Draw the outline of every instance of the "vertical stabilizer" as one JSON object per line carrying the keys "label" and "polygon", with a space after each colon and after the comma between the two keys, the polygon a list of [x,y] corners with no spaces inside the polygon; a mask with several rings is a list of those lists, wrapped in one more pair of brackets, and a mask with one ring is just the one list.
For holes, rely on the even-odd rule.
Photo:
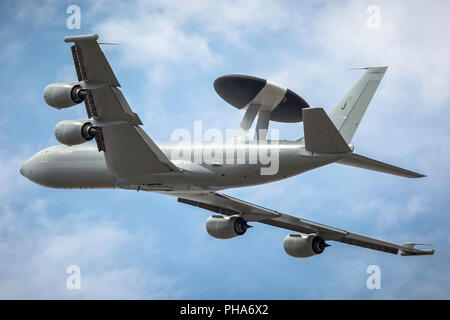
{"label": "vertical stabilizer", "polygon": [[346,142],[350,143],[367,108],[378,86],[388,67],[374,67],[360,68],[367,70],[361,78],[352,88],[330,112],[329,116],[335,126]]}
{"label": "vertical stabilizer", "polygon": [[325,112],[322,108],[306,108],[302,110],[302,113],[304,128],[305,148],[309,151],[319,153],[349,153],[352,151],[348,145],[344,140]]}

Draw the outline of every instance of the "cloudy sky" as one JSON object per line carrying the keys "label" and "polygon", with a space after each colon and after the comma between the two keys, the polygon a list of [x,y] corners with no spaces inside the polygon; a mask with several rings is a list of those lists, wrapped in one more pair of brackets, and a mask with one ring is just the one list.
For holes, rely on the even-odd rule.
{"label": "cloudy sky", "polygon": [[[0,5],[0,75],[0,298],[29,298],[290,299],[367,299],[450,298],[449,252],[450,106],[449,82],[450,78],[449,1],[272,1],[268,0],[210,1],[129,1],[122,3],[103,1],[56,1],[2,1]],[[243,73],[266,78],[288,87],[302,96],[313,106],[331,109],[360,76],[361,71],[348,71],[347,67],[389,65],[388,70],[353,141],[358,153],[426,174],[425,179],[411,180],[334,164],[284,181],[261,186],[229,190],[225,193],[283,212],[393,242],[416,241],[435,244],[436,255],[432,257],[401,257],[336,243],[323,254],[309,259],[297,259],[286,256],[281,243],[287,232],[263,225],[251,229],[244,237],[223,241],[209,237],[204,229],[208,212],[178,203],[172,198],[150,193],[119,190],[52,190],[33,184],[18,173],[19,166],[35,152],[57,143],[52,131],[59,120],[85,117],[84,106],[58,111],[47,106],[42,99],[43,88],[51,82],[76,80],[69,45],[63,42],[63,36],[98,32],[101,41],[117,42],[121,45],[105,47],[104,51],[121,84],[125,97],[144,122],[144,128],[154,140],[168,140],[175,129],[182,128],[193,131],[194,120],[203,120],[203,128],[234,129],[243,115],[223,102],[213,90],[212,82],[222,74]],[[382,275],[380,291],[366,288],[367,268],[371,265],[379,265]],[[67,290],[68,265],[78,265],[81,270],[81,290]],[[302,136],[302,126],[298,124],[273,125],[283,138],[296,139]],[[67,29],[68,5],[77,5],[81,10],[80,30]],[[373,4],[381,18],[374,23]]]}

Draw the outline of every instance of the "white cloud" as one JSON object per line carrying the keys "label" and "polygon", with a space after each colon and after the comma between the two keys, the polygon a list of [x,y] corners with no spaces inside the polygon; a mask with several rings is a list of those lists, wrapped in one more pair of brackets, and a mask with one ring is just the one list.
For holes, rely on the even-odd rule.
{"label": "white cloud", "polygon": [[57,0],[45,0],[38,2],[20,2],[15,11],[14,17],[26,24],[31,28],[38,26],[47,25],[55,23],[55,15],[63,19],[66,17],[64,8],[60,15],[57,14],[60,2]]}
{"label": "white cloud", "polygon": [[127,18],[121,17],[111,17],[95,26],[94,30],[101,34],[102,39],[119,42],[124,64],[139,69],[144,68],[152,83],[165,83],[171,77],[173,72],[172,68],[176,67],[180,72],[188,68],[196,68],[205,69],[218,61],[218,57],[211,52],[207,38],[193,32],[189,32],[181,22],[167,14],[151,11],[141,8],[136,15]]}
{"label": "white cloud", "polygon": [[0,149],[0,162],[1,166],[0,175],[0,181],[6,182],[1,184],[0,185],[0,197],[8,198],[17,190],[23,186],[25,182],[21,177],[19,173],[19,170],[24,161],[27,159],[25,150],[18,154],[14,153],[14,154],[9,151]]}
{"label": "white cloud", "polygon": [[[0,35],[0,39],[4,39],[5,43],[5,45],[0,53],[0,60],[2,64],[4,63],[6,64],[19,62],[25,48],[25,44],[24,42],[17,39],[12,39],[8,38],[3,34],[7,33],[3,31]],[[8,39],[8,41],[5,40]]]}
{"label": "white cloud", "polygon": [[348,199],[345,201],[347,208],[340,211],[340,216],[355,217],[361,221],[369,220],[376,216],[376,229],[380,232],[391,229],[400,224],[405,224],[411,221],[419,214],[424,211],[423,198],[419,195],[410,196],[406,201],[399,202],[391,199],[374,195],[370,195],[370,197],[352,199]]}
{"label": "white cloud", "polygon": [[222,62],[223,54],[214,48],[237,48],[253,52],[255,48],[249,45],[248,41],[260,37],[270,38],[283,30],[287,30],[293,21],[300,24],[301,18],[296,10],[289,10],[286,5],[276,1],[264,1],[254,0],[214,2],[192,0],[194,1],[136,1],[129,5],[116,4],[112,6],[95,4],[88,15],[108,13],[108,18],[96,24],[91,30],[101,35],[101,39],[107,41],[118,42],[122,44],[121,51],[124,64],[145,71],[154,83],[164,83],[172,79],[176,73],[195,73],[216,66]]}
{"label": "white cloud", "polygon": [[[15,225],[14,231],[3,233],[0,249],[0,259],[9,262],[0,264],[0,295],[3,299],[20,298],[34,299],[39,298],[91,298],[98,299],[113,298],[174,298],[180,293],[180,288],[175,289],[176,279],[157,272],[152,264],[147,265],[133,260],[127,261],[128,251],[132,248],[140,247],[147,257],[156,255],[151,246],[151,238],[146,235],[145,240],[138,235],[131,234],[125,229],[116,224],[107,222],[98,218],[99,214],[94,212],[65,215],[67,217],[57,219],[47,216],[44,210],[35,215],[16,210],[13,214],[23,216],[7,222]],[[68,290],[65,282],[69,276],[66,272],[68,265],[78,265],[81,270],[81,290]],[[45,222],[41,216],[45,216]]]}
{"label": "white cloud", "polygon": [[[329,3],[317,7],[314,1],[299,6],[293,2],[248,0],[244,1],[228,1],[217,3],[202,1],[138,1],[130,5],[119,5],[103,7],[94,6],[94,12],[108,12],[108,18],[94,26],[93,30],[100,33],[103,39],[123,43],[123,61],[129,65],[150,70],[154,80],[168,76],[170,66],[204,68],[209,67],[222,58],[220,51],[214,50],[212,44],[224,43],[228,46],[251,49],[246,54],[261,56],[267,54],[249,44],[249,40],[258,43],[269,43],[285,37],[291,41],[286,48],[292,48],[297,44],[302,44],[316,51],[321,61],[313,66],[320,69],[321,64],[331,65],[330,60],[341,67],[359,65],[389,65],[399,81],[408,80],[431,103],[442,103],[449,96],[444,83],[450,78],[449,59],[450,40],[446,23],[450,8],[445,1],[436,1],[433,6],[424,6],[422,1],[378,1],[381,14],[381,28],[377,31],[366,27],[368,1]],[[299,56],[295,49],[292,53],[280,47],[279,52],[283,55],[277,65],[287,57],[286,69]]]}
{"label": "white cloud", "polygon": [[[159,254],[158,249],[152,246],[152,234],[147,232],[143,234],[131,232],[105,216],[106,212],[101,213],[87,210],[83,212],[71,213],[51,198],[36,194],[38,187],[33,185],[18,173],[18,169],[26,157],[8,152],[0,151],[0,178],[2,182],[0,189],[0,262],[0,298],[5,299],[29,299],[92,298],[97,299],[113,298],[177,298],[183,288],[177,287],[177,279],[156,271],[158,259],[151,259]],[[70,290],[66,288],[66,281],[69,276],[65,269],[72,264],[80,265],[82,286],[81,290]],[[126,260],[135,251],[145,252],[146,258],[154,262],[146,264],[144,261]]]}
{"label": "white cloud", "polygon": [[366,1],[349,1],[344,4],[340,3],[328,4],[317,16],[314,31],[315,39],[331,56],[349,64],[360,63],[364,65],[389,65],[394,74],[401,75],[394,77],[399,81],[408,81],[415,86],[417,91],[432,104],[441,103],[450,97],[445,83],[450,77],[450,58],[447,54],[450,50],[450,35],[447,25],[447,19],[450,13],[450,8],[447,1],[435,1],[432,6],[425,6],[422,1],[377,1],[381,14],[381,27],[378,31],[367,28],[366,23],[367,19],[366,8],[373,3]]}

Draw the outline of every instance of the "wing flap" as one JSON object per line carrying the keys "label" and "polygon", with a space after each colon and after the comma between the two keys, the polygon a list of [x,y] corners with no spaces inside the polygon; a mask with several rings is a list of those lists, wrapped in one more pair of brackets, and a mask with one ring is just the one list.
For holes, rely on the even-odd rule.
{"label": "wing flap", "polygon": [[258,221],[270,218],[279,217],[280,215],[278,212],[237,199],[230,196],[212,192],[204,192],[206,193],[192,194],[188,193],[184,194],[179,194],[178,201],[187,204],[195,206],[214,212],[230,216],[233,215],[240,215],[248,221]]}
{"label": "wing flap", "polygon": [[[66,42],[74,42],[76,47],[71,50],[74,55],[74,60],[80,82],[82,80],[95,83],[103,83],[118,87],[121,87],[115,76],[104,54],[97,43],[98,35],[85,35],[83,36],[77,36],[67,37],[63,40]],[[75,58],[76,55],[77,61]]]}
{"label": "wing flap", "polygon": [[356,234],[352,233],[348,233],[344,238],[336,240],[337,241],[348,244],[361,247],[393,254],[397,254],[399,250],[399,246],[398,245],[379,240]]}
{"label": "wing flap", "polygon": [[91,87],[88,85],[85,86],[89,91],[91,98],[90,104],[94,105],[95,114],[94,119],[101,121],[126,121],[132,124],[138,125],[142,125],[142,122],[137,114],[132,111],[122,93],[118,88],[110,86]]}

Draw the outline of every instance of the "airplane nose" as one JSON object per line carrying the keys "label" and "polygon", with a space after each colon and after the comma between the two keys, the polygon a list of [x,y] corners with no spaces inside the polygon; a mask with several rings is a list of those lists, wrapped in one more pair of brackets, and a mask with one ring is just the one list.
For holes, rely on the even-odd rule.
{"label": "airplane nose", "polygon": [[31,168],[31,160],[26,161],[28,162],[23,163],[19,170],[20,174],[28,179],[30,179],[30,175],[32,171]]}

